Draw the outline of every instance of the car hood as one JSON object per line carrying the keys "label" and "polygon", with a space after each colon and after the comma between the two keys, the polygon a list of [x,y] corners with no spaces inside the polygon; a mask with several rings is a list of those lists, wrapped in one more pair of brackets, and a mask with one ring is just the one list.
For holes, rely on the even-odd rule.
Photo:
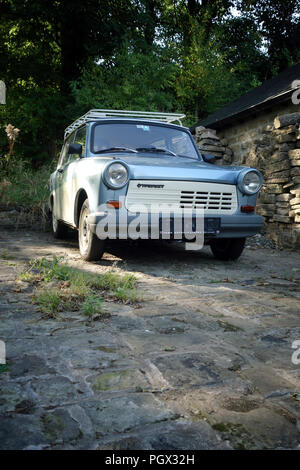
{"label": "car hood", "polygon": [[238,175],[245,167],[229,166],[218,166],[201,161],[194,160],[190,158],[179,157],[175,157],[167,155],[160,156],[152,155],[149,157],[142,154],[126,155],[114,155],[114,159],[123,161],[129,166],[131,179],[151,180],[153,179],[164,180],[207,181],[211,181],[228,184],[236,184]]}

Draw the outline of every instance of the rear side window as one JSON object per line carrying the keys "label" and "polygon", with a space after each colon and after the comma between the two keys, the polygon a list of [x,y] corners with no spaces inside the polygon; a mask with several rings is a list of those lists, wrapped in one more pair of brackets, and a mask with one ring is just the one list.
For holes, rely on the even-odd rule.
{"label": "rear side window", "polygon": [[63,166],[68,162],[69,156],[68,152],[69,144],[74,142],[74,133],[73,133],[67,137],[63,146],[61,154],[59,159],[58,166],[58,167],[62,167]]}

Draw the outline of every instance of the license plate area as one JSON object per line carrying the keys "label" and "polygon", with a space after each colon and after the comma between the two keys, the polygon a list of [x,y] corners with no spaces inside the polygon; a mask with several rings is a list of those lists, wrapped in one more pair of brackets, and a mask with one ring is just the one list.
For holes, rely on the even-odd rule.
{"label": "license plate area", "polygon": [[221,219],[219,218],[208,217],[204,219],[204,230],[205,234],[210,235],[216,235],[220,233],[221,221]]}
{"label": "license plate area", "polygon": [[[169,221],[167,221],[162,218],[159,219],[159,233],[161,237],[169,236],[170,238],[181,239],[190,238],[191,233],[199,234],[203,234],[203,230],[202,226],[200,223],[201,230],[199,230],[199,226],[195,217],[192,220],[185,224],[183,218],[175,219],[173,218]],[[221,219],[216,217],[204,217],[204,237],[213,237],[220,233]]]}

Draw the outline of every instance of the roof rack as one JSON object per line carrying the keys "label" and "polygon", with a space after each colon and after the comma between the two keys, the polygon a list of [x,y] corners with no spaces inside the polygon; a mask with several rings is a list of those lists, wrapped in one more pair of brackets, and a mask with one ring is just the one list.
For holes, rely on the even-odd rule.
{"label": "roof rack", "polygon": [[181,119],[186,118],[185,114],[166,113],[137,111],[119,110],[96,109],[92,109],[82,116],[75,121],[65,129],[65,137],[71,133],[74,130],[79,127],[86,122],[110,117],[118,117],[127,118],[144,119],[164,122],[168,123],[177,122],[182,126]]}

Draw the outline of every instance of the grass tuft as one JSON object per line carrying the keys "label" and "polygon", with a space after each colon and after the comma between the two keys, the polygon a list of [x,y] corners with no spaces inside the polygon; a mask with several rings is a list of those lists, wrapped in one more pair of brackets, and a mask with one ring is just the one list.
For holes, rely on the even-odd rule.
{"label": "grass tuft", "polygon": [[35,293],[32,298],[34,304],[38,305],[43,313],[47,316],[51,318],[55,318],[58,316],[56,315],[60,310],[61,302],[61,298],[60,294],[57,290],[53,288],[51,289],[47,288]]}
{"label": "grass tuft", "polygon": [[94,295],[89,295],[82,304],[82,309],[84,314],[88,316],[92,316],[96,314],[101,314],[102,312],[102,302],[101,298],[98,298]]}
{"label": "grass tuft", "polygon": [[63,258],[59,258],[54,256],[52,260],[45,258],[35,259],[29,262],[27,269],[19,275],[19,279],[37,286],[36,291],[32,298],[33,303],[39,306],[40,310],[48,317],[56,318],[60,312],[67,311],[81,311],[89,317],[100,314],[104,315],[102,308],[102,302],[106,297],[124,303],[136,303],[142,299],[135,287],[137,282],[136,277],[131,274],[120,275],[112,270],[104,274],[93,274],[84,272],[63,263]]}

